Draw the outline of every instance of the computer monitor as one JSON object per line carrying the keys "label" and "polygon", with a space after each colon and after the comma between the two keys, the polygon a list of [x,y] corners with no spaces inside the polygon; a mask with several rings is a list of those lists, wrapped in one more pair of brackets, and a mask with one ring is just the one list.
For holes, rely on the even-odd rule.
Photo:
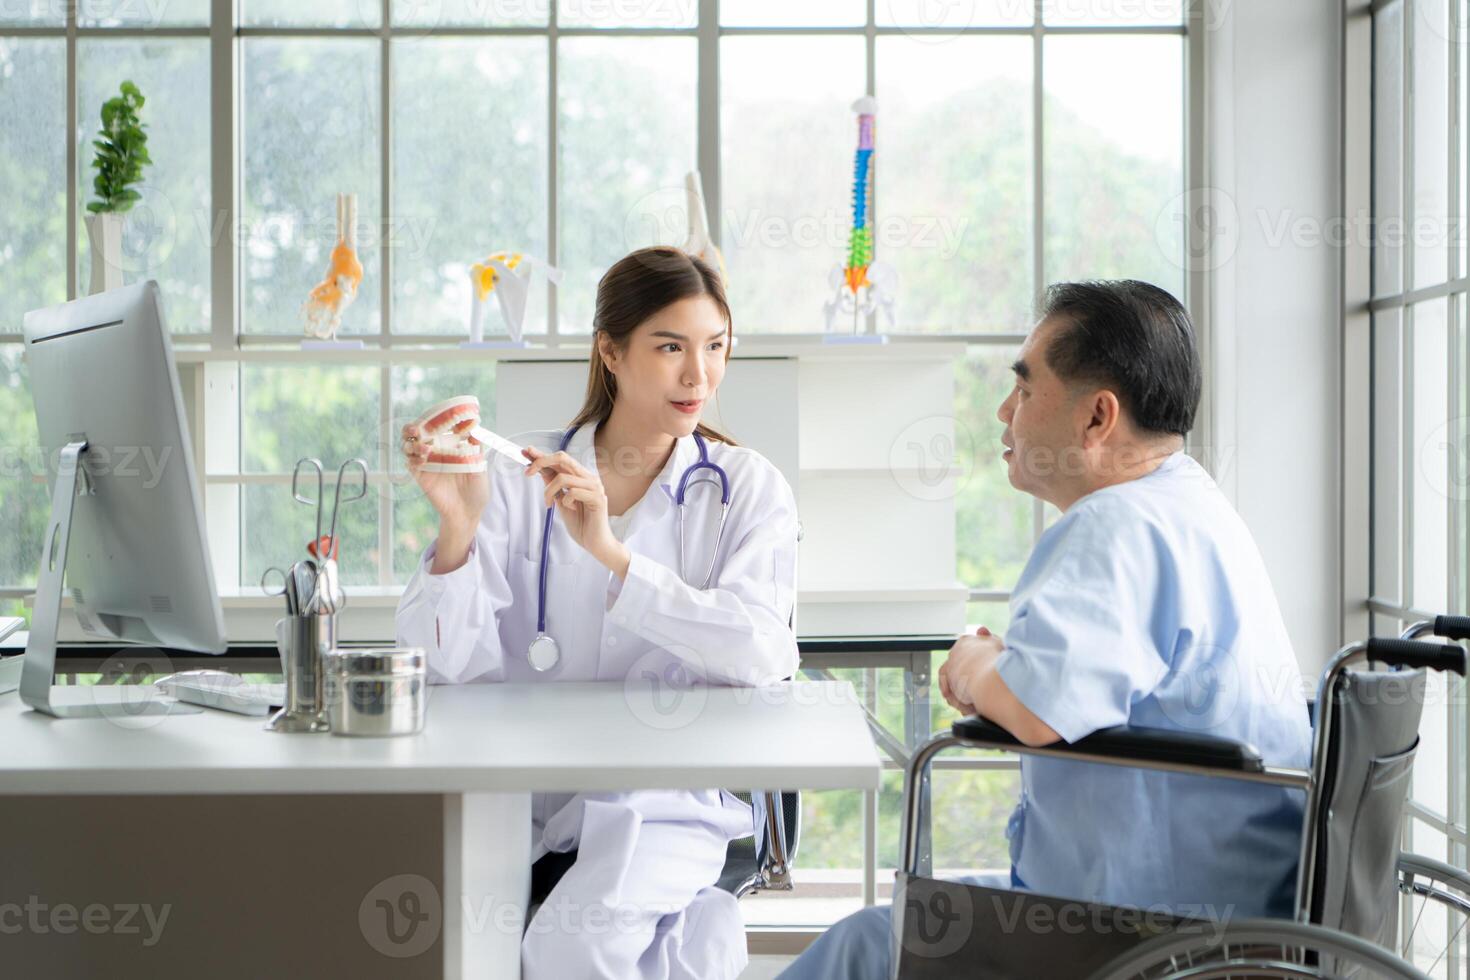
{"label": "computer monitor", "polygon": [[[113,707],[107,688],[52,686],[64,575],[81,628],[89,637],[206,653],[223,653],[227,642],[207,544],[206,529],[174,358],[156,283],[149,280],[25,314],[23,332],[40,442],[47,455],[53,509],[45,532],[32,624],[19,686],[22,699],[34,709],[59,717],[107,715]],[[178,709],[154,699],[139,705],[125,691],[111,691],[134,714]]]}

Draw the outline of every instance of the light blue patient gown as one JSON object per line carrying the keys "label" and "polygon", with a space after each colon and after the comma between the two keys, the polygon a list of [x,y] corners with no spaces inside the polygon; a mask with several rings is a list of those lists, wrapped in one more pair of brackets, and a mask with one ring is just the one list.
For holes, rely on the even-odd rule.
{"label": "light blue patient gown", "polygon": [[[1017,698],[1069,743],[1102,728],[1126,724],[1224,737],[1254,744],[1269,765],[1305,768],[1310,760],[1310,730],[1300,674],[1264,564],[1247,529],[1206,472],[1192,458],[1177,452],[1147,477],[1095,492],[1077,502],[1041,538],[1012,594],[1010,625],[996,670]],[[1007,826],[1014,884],[1047,895],[1194,915],[1291,916],[1304,800],[1297,790],[1022,755],[1022,796]],[[832,926],[782,978],[889,977],[891,967],[888,907],[867,909]]]}

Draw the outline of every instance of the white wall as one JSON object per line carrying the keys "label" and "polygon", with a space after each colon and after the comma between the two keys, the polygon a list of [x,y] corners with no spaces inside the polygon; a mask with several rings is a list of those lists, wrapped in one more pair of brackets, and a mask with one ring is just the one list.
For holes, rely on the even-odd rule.
{"label": "white wall", "polygon": [[1211,350],[1215,380],[1212,441],[1219,480],[1252,530],[1263,553],[1303,669],[1313,675],[1339,642],[1340,253],[1327,239],[1340,208],[1340,2],[1334,0],[1212,0],[1206,63],[1208,182],[1235,228],[1216,239],[1218,266],[1210,294]]}

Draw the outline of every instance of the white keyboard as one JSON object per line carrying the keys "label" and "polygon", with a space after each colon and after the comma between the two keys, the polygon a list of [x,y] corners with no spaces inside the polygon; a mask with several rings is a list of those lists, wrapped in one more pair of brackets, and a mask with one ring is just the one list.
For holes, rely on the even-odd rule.
{"label": "white keyboard", "polygon": [[248,715],[264,716],[283,706],[285,701],[285,683],[258,684],[246,683],[237,675],[213,670],[182,671],[154,683],[160,691],[185,703]]}

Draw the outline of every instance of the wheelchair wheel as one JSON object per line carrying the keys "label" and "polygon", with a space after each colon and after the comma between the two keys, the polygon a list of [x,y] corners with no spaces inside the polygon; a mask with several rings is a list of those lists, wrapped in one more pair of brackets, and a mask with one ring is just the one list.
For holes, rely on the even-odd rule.
{"label": "wheelchair wheel", "polygon": [[1163,980],[1170,977],[1192,980],[1238,980],[1242,978],[1392,978],[1396,980],[1428,980],[1428,976],[1383,948],[1353,936],[1317,926],[1282,920],[1254,919],[1167,934],[1144,943],[1094,974],[1091,980]]}
{"label": "wheelchair wheel", "polygon": [[1400,855],[1398,866],[1399,891],[1404,895],[1397,947],[1400,957],[1434,977],[1462,977],[1469,963],[1466,937],[1470,935],[1470,874],[1432,859],[1405,853]]}

